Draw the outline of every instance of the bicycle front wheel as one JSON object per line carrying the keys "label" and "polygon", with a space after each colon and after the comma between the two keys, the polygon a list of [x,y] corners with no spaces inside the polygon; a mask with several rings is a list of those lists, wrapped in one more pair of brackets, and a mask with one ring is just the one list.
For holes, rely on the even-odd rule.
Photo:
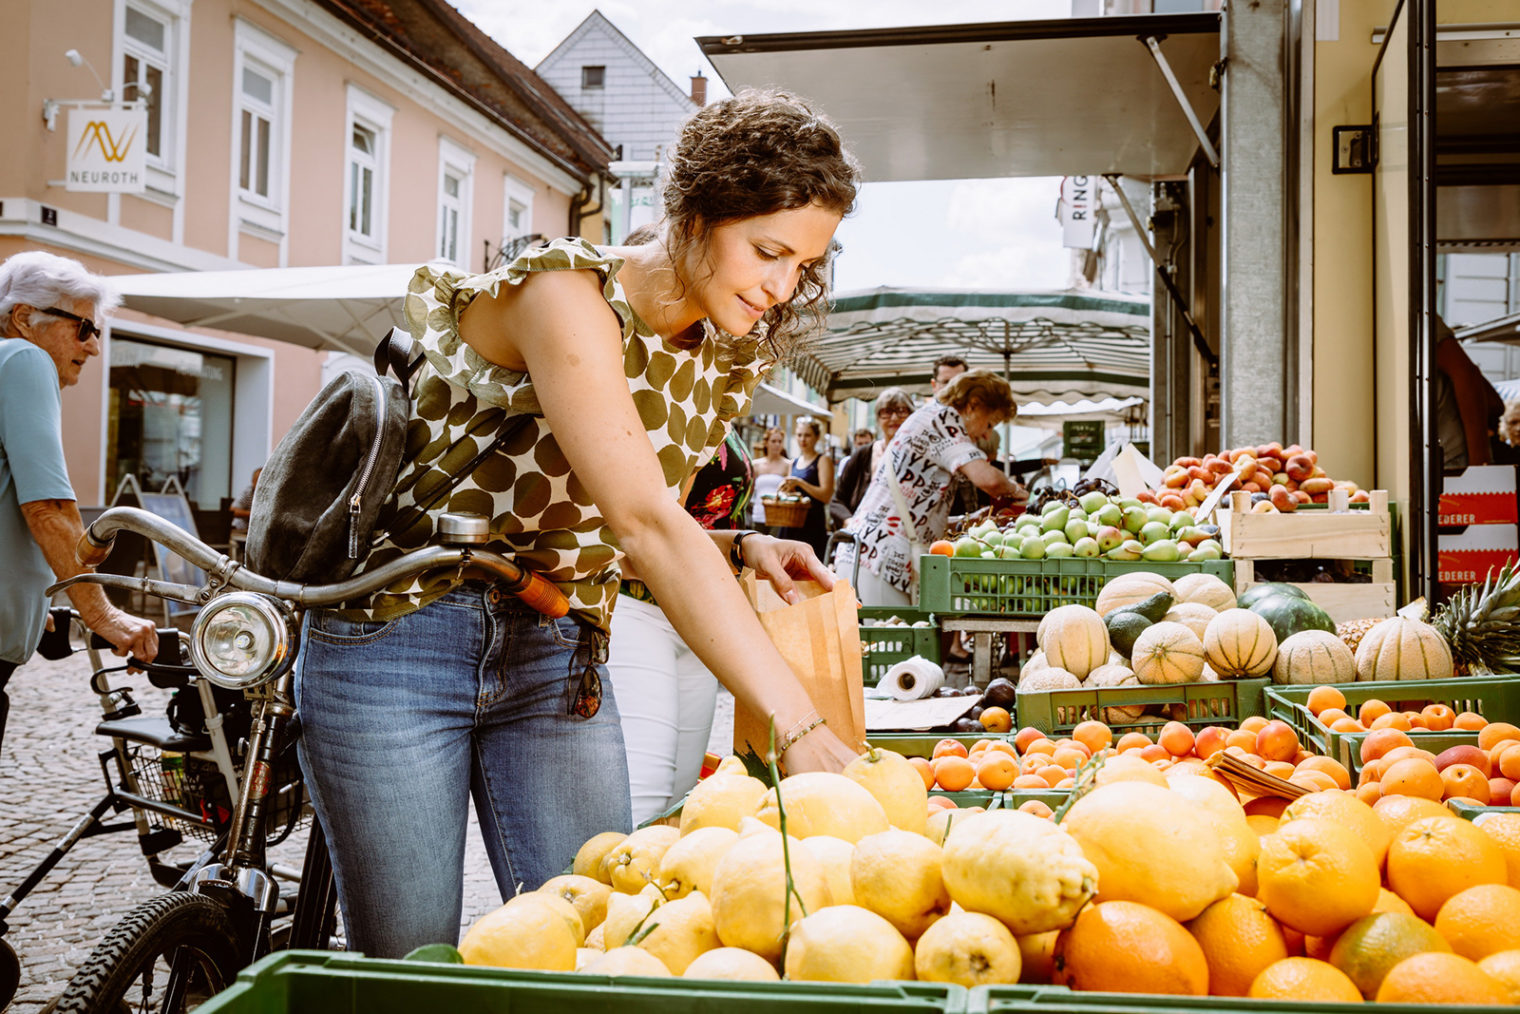
{"label": "bicycle front wheel", "polygon": [[[244,963],[229,911],[208,897],[175,891],[153,899],[137,907],[108,934],[76,972],[57,1001],[56,1014],[121,1014],[128,1011],[178,1014],[192,1009],[232,984]],[[176,973],[176,997],[170,998],[171,969]]]}

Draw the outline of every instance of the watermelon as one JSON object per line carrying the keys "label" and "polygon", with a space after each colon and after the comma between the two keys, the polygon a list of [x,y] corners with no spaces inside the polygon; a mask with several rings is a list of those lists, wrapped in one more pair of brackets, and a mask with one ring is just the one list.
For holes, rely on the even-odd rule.
{"label": "watermelon", "polygon": [[1273,595],[1287,595],[1305,600],[1309,600],[1307,593],[1294,584],[1282,582],[1268,582],[1254,585],[1237,597],[1237,605],[1242,608],[1252,609],[1253,603],[1263,598]]}
{"label": "watermelon", "polygon": [[1323,609],[1305,597],[1285,594],[1275,594],[1257,598],[1248,608],[1263,617],[1273,629],[1279,644],[1292,635],[1307,630],[1322,630],[1335,634],[1336,624]]}

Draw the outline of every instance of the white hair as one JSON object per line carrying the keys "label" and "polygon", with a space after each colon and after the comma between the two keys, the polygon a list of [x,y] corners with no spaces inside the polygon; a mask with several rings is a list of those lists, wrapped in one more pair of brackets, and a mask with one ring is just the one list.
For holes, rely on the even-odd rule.
{"label": "white hair", "polygon": [[96,323],[121,304],[121,298],[107,278],[91,273],[79,261],[40,251],[26,251],[12,256],[0,264],[0,330],[9,330],[9,321],[13,308],[18,305],[30,306],[40,311],[56,306],[64,299],[87,300],[93,305]]}

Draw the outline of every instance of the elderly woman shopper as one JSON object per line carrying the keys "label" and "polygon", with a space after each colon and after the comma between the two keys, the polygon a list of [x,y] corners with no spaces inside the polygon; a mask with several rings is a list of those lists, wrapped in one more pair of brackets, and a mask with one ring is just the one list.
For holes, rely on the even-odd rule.
{"label": "elderly woman shopper", "polygon": [[841,525],[849,520],[858,508],[879,466],[886,448],[902,424],[915,409],[914,400],[902,388],[891,387],[882,391],[874,405],[875,416],[883,437],[856,449],[841,467],[833,497],[829,504],[829,514]]}
{"label": "elderly woman shopper", "polygon": [[856,536],[856,545],[841,545],[835,569],[842,574],[850,573],[860,552],[859,597],[863,605],[895,606],[912,604],[916,581],[916,555],[944,533],[948,525],[953,478],[959,473],[994,497],[1023,497],[1026,490],[989,463],[975,442],[999,423],[1013,416],[1016,410],[1008,383],[988,370],[973,370],[958,376],[908,418],[894,436],[848,529]]}

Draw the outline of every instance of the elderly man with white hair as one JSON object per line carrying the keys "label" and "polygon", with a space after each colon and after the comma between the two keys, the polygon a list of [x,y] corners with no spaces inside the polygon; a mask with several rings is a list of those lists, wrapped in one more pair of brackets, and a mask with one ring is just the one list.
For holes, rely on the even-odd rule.
{"label": "elderly man with white hair", "polygon": [[[4,689],[13,671],[31,657],[50,622],[45,589],[54,582],[88,570],[75,560],[75,547],[84,530],[62,451],[61,389],[76,383],[87,360],[101,353],[101,321],[120,301],[105,278],[91,274],[79,262],[36,250],[10,256],[0,267],[0,466],[0,557],[7,571],[0,583],[0,743],[10,702]],[[69,589],[69,596],[87,626],[110,642],[119,654],[152,660],[158,647],[154,625],[113,607],[99,586],[84,584]]]}

